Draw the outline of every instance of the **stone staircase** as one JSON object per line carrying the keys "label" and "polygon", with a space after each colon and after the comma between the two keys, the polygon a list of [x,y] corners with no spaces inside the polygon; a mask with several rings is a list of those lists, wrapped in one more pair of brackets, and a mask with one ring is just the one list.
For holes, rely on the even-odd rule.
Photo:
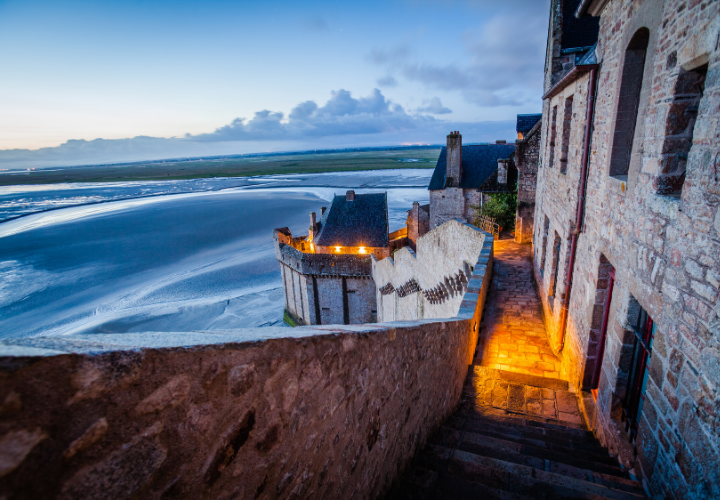
{"label": "stone staircase", "polygon": [[394,500],[467,499],[602,499],[630,500],[647,497],[641,485],[630,476],[584,426],[577,410],[577,403],[564,381],[473,366],[466,382],[460,407],[429,440],[387,498]]}

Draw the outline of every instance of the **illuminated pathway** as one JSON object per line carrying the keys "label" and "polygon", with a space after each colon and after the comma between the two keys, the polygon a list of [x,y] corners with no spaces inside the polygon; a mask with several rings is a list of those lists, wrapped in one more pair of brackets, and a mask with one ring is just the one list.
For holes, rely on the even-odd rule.
{"label": "illuminated pathway", "polygon": [[554,378],[559,378],[560,363],[550,349],[542,317],[540,300],[537,296],[532,277],[531,249],[530,245],[520,245],[511,240],[495,241],[494,252],[494,264],[492,285],[485,305],[481,343],[478,347],[474,364],[490,368]]}
{"label": "illuminated pathway", "polygon": [[568,383],[558,378],[559,365],[549,348],[540,310],[531,275],[530,247],[516,244],[509,239],[495,242],[495,260],[493,280],[484,313],[483,339],[465,384],[459,407],[430,438],[388,496],[388,500],[462,500],[491,499],[495,500],[550,499],[593,499],[636,500],[646,497],[641,485],[608,452],[585,426],[575,394],[569,390]]}

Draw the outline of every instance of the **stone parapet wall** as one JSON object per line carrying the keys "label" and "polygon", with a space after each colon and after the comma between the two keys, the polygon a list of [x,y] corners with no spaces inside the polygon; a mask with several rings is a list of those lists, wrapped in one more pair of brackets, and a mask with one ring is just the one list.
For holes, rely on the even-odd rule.
{"label": "stone parapet wall", "polygon": [[[454,220],[444,223],[418,239],[415,253],[409,247],[397,251],[393,257],[378,261],[373,258],[373,278],[377,288],[378,321],[388,321],[451,317],[457,315],[464,297],[465,290],[478,288],[473,280],[482,280],[487,288],[490,279],[484,280],[486,269],[491,269],[493,236],[469,224]],[[487,290],[478,289],[477,293],[485,294]]]}
{"label": "stone parapet wall", "polygon": [[287,498],[376,498],[383,495],[427,438],[456,408],[478,338],[478,328],[486,287],[479,264],[455,318],[354,326],[276,327],[207,332],[116,334],[17,339],[0,342],[0,496],[15,499],[157,499],[161,498],[254,499]]}

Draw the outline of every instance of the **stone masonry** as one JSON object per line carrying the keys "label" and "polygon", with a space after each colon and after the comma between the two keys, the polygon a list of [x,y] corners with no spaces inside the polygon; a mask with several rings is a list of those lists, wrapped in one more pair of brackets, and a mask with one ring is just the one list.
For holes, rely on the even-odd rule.
{"label": "stone masonry", "polygon": [[308,325],[317,324],[356,324],[373,323],[377,321],[377,308],[375,300],[375,285],[372,279],[371,255],[343,254],[339,255],[303,252],[288,244],[292,238],[288,230],[274,230],[275,253],[280,265],[285,301],[285,310],[300,324]]}
{"label": "stone masonry", "polygon": [[493,236],[471,225],[453,220],[440,225],[417,240],[417,253],[406,247],[395,252],[394,257],[381,260],[372,259],[372,276],[377,287],[378,321],[412,320],[430,318],[452,317],[456,315],[472,278],[475,267],[483,267],[492,261]]}
{"label": "stone masonry", "polygon": [[538,164],[542,121],[540,121],[520,140],[516,141],[515,162],[518,172],[517,205],[515,232],[515,241],[519,243],[528,243],[532,241],[534,230],[534,219]]}
{"label": "stone masonry", "polygon": [[[535,215],[534,268],[551,347],[561,363],[560,375],[583,393],[583,407],[592,430],[626,467],[632,467],[650,494],[668,498],[716,498],[720,496],[720,371],[720,138],[720,2],[696,0],[596,0],[581,2],[583,11],[599,17],[600,29],[595,51],[597,82],[590,141],[584,219],[581,227],[574,227],[581,173],[591,68],[574,66],[573,74],[563,80],[547,73]],[[638,389],[643,396],[635,426],[629,419],[633,411],[631,399]],[[569,292],[570,298],[565,336],[560,321],[563,301]],[[645,324],[652,325],[650,344],[643,346],[637,338]],[[568,265],[573,234],[577,234],[577,256],[572,270]],[[648,352],[648,365],[639,364],[637,352]],[[609,294],[611,270],[615,286]],[[550,43],[557,26],[550,26]],[[633,380],[642,381],[636,390]]]}

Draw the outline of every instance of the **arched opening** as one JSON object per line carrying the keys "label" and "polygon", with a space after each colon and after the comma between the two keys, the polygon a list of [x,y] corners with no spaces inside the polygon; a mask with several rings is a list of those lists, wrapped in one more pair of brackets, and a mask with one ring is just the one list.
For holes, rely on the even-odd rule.
{"label": "arched opening", "polygon": [[645,62],[649,39],[649,29],[642,28],[635,33],[628,45],[625,54],[619,94],[609,172],[611,176],[627,180],[633,148],[634,137],[639,109]]}
{"label": "arched opening", "polygon": [[658,194],[662,194],[679,197],[685,180],[689,154],[693,143],[694,130],[699,111],[700,102],[703,96],[708,68],[707,64],[692,70],[681,70],[675,86],[673,99],[668,110],[660,173],[654,180],[654,186]]}

